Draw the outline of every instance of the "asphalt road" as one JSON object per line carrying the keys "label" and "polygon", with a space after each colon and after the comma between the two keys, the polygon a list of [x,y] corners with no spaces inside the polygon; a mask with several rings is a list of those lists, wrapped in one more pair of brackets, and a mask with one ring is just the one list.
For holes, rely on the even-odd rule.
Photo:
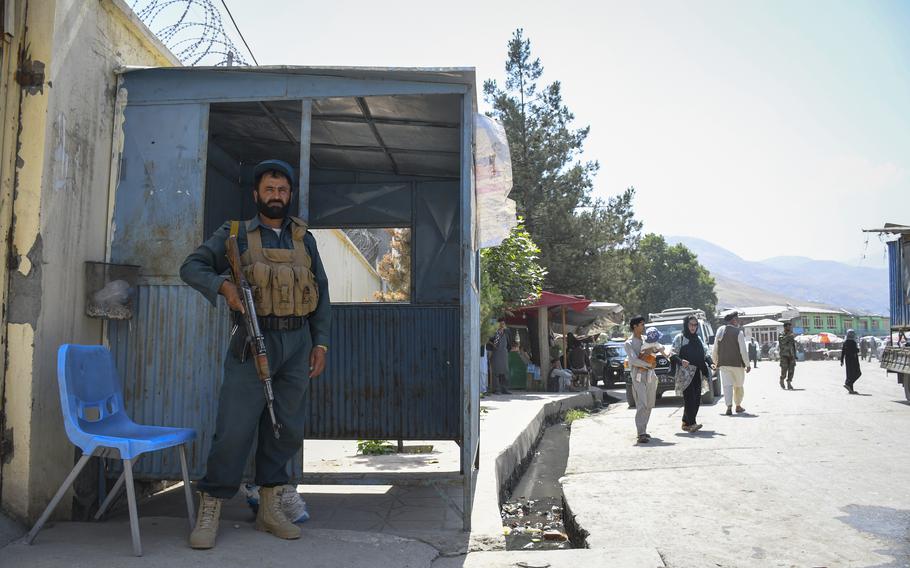
{"label": "asphalt road", "polygon": [[[635,445],[634,411],[621,401],[607,411],[573,423],[568,467],[563,481],[566,500],[580,526],[589,532],[588,546],[616,550],[646,547],[656,549],[665,567],[733,566],[910,566],[910,408],[893,374],[886,377],[876,362],[863,363],[863,375],[855,387],[862,395],[848,395],[843,387],[843,370],[837,362],[808,362],[797,365],[794,391],[782,391],[778,385],[779,367],[764,361],[746,377],[744,404],[747,414],[725,417],[723,400],[701,409],[698,418],[705,428],[697,434],[681,432],[681,399],[672,396],[659,401],[650,421],[651,444]],[[623,389],[610,392],[624,399]]]}

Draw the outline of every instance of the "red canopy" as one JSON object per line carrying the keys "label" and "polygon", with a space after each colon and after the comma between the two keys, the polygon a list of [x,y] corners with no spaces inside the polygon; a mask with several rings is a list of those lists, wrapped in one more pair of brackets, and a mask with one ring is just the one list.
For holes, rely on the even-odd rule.
{"label": "red canopy", "polygon": [[534,304],[514,308],[509,310],[514,315],[511,317],[507,317],[505,322],[516,325],[523,325],[525,314],[529,312],[535,313],[539,307],[545,307],[549,310],[556,308],[560,308],[564,306],[577,312],[583,312],[592,301],[582,297],[542,291],[540,296]]}

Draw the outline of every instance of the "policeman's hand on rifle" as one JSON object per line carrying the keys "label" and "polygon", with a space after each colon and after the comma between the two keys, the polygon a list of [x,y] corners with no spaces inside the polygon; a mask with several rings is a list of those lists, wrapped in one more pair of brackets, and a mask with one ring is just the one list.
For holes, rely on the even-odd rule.
{"label": "policeman's hand on rifle", "polygon": [[325,358],[326,350],[320,346],[314,346],[311,351],[310,358],[310,372],[309,377],[312,378],[318,377],[325,369]]}
{"label": "policeman's hand on rifle", "polygon": [[224,296],[231,310],[238,311],[242,313],[245,313],[240,295],[238,289],[230,280],[225,280],[221,285],[218,293]]}

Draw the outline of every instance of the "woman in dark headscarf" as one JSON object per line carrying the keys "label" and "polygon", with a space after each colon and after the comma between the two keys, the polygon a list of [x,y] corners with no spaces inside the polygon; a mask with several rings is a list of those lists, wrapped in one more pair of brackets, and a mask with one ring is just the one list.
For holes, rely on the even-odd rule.
{"label": "woman in dark headscarf", "polygon": [[858,380],[862,373],[861,373],[858,355],[859,351],[854,330],[851,329],[847,331],[847,336],[842,348],[840,360],[842,368],[846,364],[846,380],[843,386],[847,390],[849,394],[858,394],[853,388],[854,383]]}
{"label": "woman in dark headscarf", "polygon": [[693,314],[683,319],[683,332],[675,337],[673,343],[673,354],[670,361],[675,365],[680,365],[687,367],[691,365],[697,368],[691,382],[683,391],[684,403],[684,411],[682,421],[682,430],[689,432],[696,432],[703,426],[695,421],[700,406],[702,383],[702,377],[709,377],[708,367],[715,368],[707,346],[698,334],[698,319]]}

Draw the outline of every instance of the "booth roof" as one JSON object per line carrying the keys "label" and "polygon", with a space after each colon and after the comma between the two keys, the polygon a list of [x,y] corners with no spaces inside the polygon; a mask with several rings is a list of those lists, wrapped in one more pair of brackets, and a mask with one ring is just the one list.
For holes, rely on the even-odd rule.
{"label": "booth roof", "polygon": [[[471,68],[393,68],[277,66],[122,68],[117,70],[128,77],[143,76],[152,83],[130,87],[129,103],[148,101],[180,103],[188,100],[210,103],[210,142],[239,162],[254,163],[274,157],[295,165],[299,162],[302,121],[302,100],[312,83],[341,94],[312,97],[309,153],[312,167],[318,169],[457,180],[462,174],[463,106],[461,89],[468,93],[476,110],[475,70]],[[376,86],[399,83],[400,92]],[[355,81],[369,81],[358,94]],[[158,84],[162,77],[179,79]],[[436,86],[444,84],[452,86],[443,90]]]}

